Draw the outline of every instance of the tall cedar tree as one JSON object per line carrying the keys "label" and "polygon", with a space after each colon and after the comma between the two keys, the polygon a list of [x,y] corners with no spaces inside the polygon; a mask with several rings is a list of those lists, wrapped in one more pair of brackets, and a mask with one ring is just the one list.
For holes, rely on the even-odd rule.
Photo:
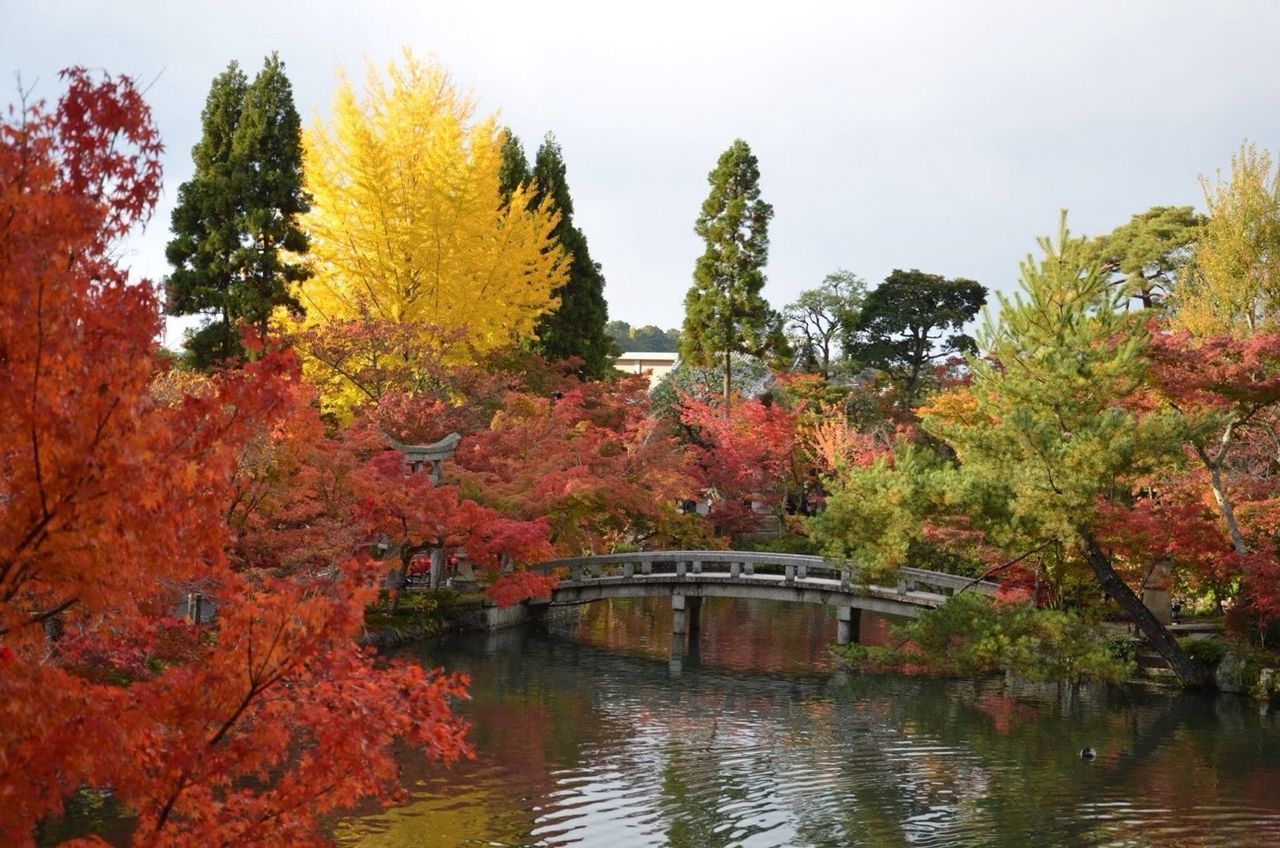
{"label": "tall cedar tree", "polygon": [[517,188],[526,187],[531,191],[529,209],[553,210],[559,213],[559,222],[553,232],[569,262],[568,279],[555,293],[559,298],[559,306],[541,316],[535,328],[535,350],[552,362],[576,357],[583,361],[581,376],[600,379],[612,369],[613,360],[619,352],[606,330],[608,315],[603,291],[605,283],[599,264],[592,260],[585,235],[573,223],[573,205],[566,179],[566,168],[558,141],[549,133],[538,151],[531,172],[518,138],[507,129],[504,134],[500,186],[507,199]]}
{"label": "tall cedar tree", "polygon": [[289,288],[311,275],[305,264],[285,260],[285,253],[303,254],[308,251],[308,239],[297,223],[298,216],[310,210],[310,198],[302,188],[300,119],[294,104],[291,86],[278,55],[273,53],[250,85],[234,60],[213,82],[203,115],[203,137],[192,150],[196,173],[180,187],[171,227],[174,236],[165,252],[174,271],[167,280],[168,310],[173,315],[205,314],[209,318],[185,343],[195,366],[205,369],[228,358],[244,358],[237,325],[245,322],[265,335],[271,314],[280,305],[298,312],[301,308]]}
{"label": "tall cedar tree", "polygon": [[939,275],[895,269],[879,286],[866,296],[855,330],[858,335],[845,346],[848,354],[861,365],[885,371],[900,386],[904,408],[914,407],[931,362],[977,351],[974,340],[960,330],[972,320],[986,302],[986,289],[978,283],[967,279],[947,279]]}
{"label": "tall cedar tree", "polygon": [[730,405],[732,356],[735,352],[756,356],[784,351],[780,317],[760,295],[766,279],[763,270],[768,258],[768,225],[774,209],[760,198],[758,162],[746,142],[738,138],[721,156],[708,178],[711,189],[693,229],[706,243],[706,249],[696,262],[693,284],[685,298],[686,312],[680,346],[680,356],[690,364],[707,365],[717,361],[722,367],[724,401],[727,414]]}

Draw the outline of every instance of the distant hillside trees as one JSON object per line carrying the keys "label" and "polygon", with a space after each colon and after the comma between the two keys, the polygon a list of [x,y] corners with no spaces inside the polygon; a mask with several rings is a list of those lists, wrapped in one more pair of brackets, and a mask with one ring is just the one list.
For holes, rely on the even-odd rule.
{"label": "distant hillside trees", "polygon": [[606,332],[621,351],[674,352],[678,350],[681,334],[679,330],[675,328],[664,330],[654,325],[644,325],[633,328],[627,321],[613,320],[606,325]]}

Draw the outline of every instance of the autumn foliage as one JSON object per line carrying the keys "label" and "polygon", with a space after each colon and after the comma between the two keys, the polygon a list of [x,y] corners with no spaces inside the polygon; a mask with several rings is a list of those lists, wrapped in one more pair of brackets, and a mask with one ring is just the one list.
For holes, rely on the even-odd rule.
{"label": "autumn foliage", "polygon": [[757,502],[767,512],[781,516],[785,510],[788,493],[798,491],[805,478],[805,467],[798,432],[798,412],[768,400],[752,399],[737,402],[726,416],[724,407],[685,396],[682,400],[682,421],[695,435],[696,470],[702,487],[713,494],[711,516],[723,529],[736,531],[756,529],[757,517],[753,513]]}
{"label": "autumn foliage", "polygon": [[[240,371],[218,375],[193,393],[168,387],[164,400],[150,389],[162,366],[155,355],[160,311],[149,286],[132,284],[112,259],[115,241],[148,216],[159,188],[159,142],[146,109],[131,82],[71,70],[64,75],[67,92],[55,108],[38,104],[0,124],[0,421],[0,501],[0,834],[0,844],[31,845],[37,821],[60,814],[67,797],[84,789],[106,789],[136,817],[135,844],[307,844],[319,841],[318,817],[367,795],[390,801],[399,792],[391,746],[397,738],[427,756],[450,760],[467,753],[462,724],[450,713],[450,700],[463,694],[464,680],[404,664],[378,664],[356,642],[381,573],[361,559],[333,557],[328,573],[270,574],[227,558],[235,540],[226,520],[244,460],[292,407],[298,371],[289,356],[271,355]],[[193,638],[170,622],[181,593],[197,584],[217,606],[217,620]]]}
{"label": "autumn foliage", "polygon": [[388,66],[385,76],[370,68],[361,97],[346,79],[340,81],[330,123],[312,127],[304,136],[306,189],[315,197],[312,210],[303,223],[310,233],[316,274],[298,291],[310,324],[356,317],[366,307],[381,318],[421,329],[424,343],[431,337],[428,325],[462,333],[473,350],[491,351],[531,337],[537,319],[558,303],[554,292],[567,280],[567,267],[552,234],[559,216],[549,209],[529,209],[531,188],[518,188],[509,200],[501,191],[502,135],[494,117],[474,118],[475,106],[438,65],[420,62],[406,51],[401,61]]}
{"label": "autumn foliage", "polygon": [[699,489],[686,451],[665,422],[649,417],[645,378],[627,378],[611,383],[584,383],[569,375],[555,382],[549,393],[535,394],[530,386],[508,392],[488,428],[461,444],[454,472],[463,490],[512,519],[543,519],[549,524],[552,542],[562,556],[608,552],[621,543],[661,547],[706,544],[706,530],[696,519],[677,513],[677,501],[695,497]]}

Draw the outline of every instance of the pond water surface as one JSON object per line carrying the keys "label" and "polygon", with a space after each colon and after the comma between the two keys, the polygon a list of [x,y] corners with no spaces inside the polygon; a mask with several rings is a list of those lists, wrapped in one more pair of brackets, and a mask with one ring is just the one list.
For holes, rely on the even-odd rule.
{"label": "pond water surface", "polygon": [[[459,707],[471,722],[476,758],[448,769],[405,757],[413,800],[402,809],[361,811],[338,823],[334,836],[346,846],[689,846],[1280,846],[1280,717],[1247,700],[1122,689],[1059,691],[1056,686],[1011,691],[1001,682],[836,673],[827,650],[836,629],[829,608],[709,598],[697,639],[672,646],[669,605],[655,600],[597,602],[573,621],[437,642],[408,653],[420,661],[470,674],[472,700]],[[860,638],[875,642],[888,638],[887,621],[864,613]],[[1079,757],[1084,747],[1096,748],[1096,760]]]}

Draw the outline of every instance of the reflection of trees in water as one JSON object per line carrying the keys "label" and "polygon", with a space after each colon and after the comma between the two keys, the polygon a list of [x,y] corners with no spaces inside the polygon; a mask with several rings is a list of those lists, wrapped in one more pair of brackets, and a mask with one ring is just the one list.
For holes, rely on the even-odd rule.
{"label": "reflection of trees in water", "polygon": [[[1247,807],[1280,817],[1280,723],[1245,702],[1114,690],[1059,691],[1054,687],[1006,687],[1001,680],[966,681],[857,675],[845,681],[743,670],[751,662],[787,664],[809,651],[814,621],[726,606],[703,621],[701,662],[687,661],[677,677],[667,665],[669,612],[655,603],[649,613],[617,609],[583,619],[573,639],[515,630],[506,645],[476,639],[444,647],[453,667],[472,674],[473,701],[465,707],[480,760],[445,773],[410,769],[421,781],[416,804],[371,845],[455,845],[467,837],[509,844],[650,844],[712,846],[746,843],[799,845],[934,845],[1081,844],[1116,841],[1132,844],[1233,844],[1228,825],[1194,820],[1198,804],[1241,810],[1240,826],[1258,825]],[[645,656],[625,655],[609,646],[639,636],[652,640]],[[1127,816],[1127,805],[1168,812],[1132,814],[1138,825],[1100,820],[1109,808]],[[433,841],[418,832],[423,815],[454,836]],[[1280,838],[1280,831],[1236,839],[1241,846]],[[1079,749],[1097,747],[1097,761],[1081,762]],[[794,655],[767,645],[771,643],[801,643]],[[748,643],[745,648],[722,647],[736,632]]]}
{"label": "reflection of trees in water", "polygon": [[[1200,696],[1171,696],[1102,688],[1081,694],[1045,686],[1032,698],[1012,698],[1012,717],[998,710],[1008,696],[1002,681],[895,681],[896,698],[875,698],[883,689],[873,677],[852,682],[849,694],[868,693],[858,704],[876,703],[888,708],[882,719],[923,743],[930,739],[945,755],[918,758],[932,779],[920,781],[920,769],[903,769],[897,782],[891,777],[903,764],[892,762],[892,749],[882,753],[883,767],[877,769],[902,793],[919,797],[923,784],[955,789],[955,819],[977,818],[992,845],[1014,844],[1048,836],[1065,844],[1085,844],[1104,838],[1103,827],[1119,827],[1124,838],[1153,839],[1149,844],[1167,844],[1158,834],[1163,826],[1179,826],[1179,812],[1200,805],[1237,806],[1248,801],[1269,816],[1280,815],[1280,739],[1275,716],[1255,719],[1235,732],[1222,733],[1210,699]],[[1126,825],[1101,823],[1095,811],[1102,805],[1128,805],[1166,810],[1151,828],[1132,832]],[[1097,762],[1082,762],[1078,751],[1089,745],[1100,752]],[[1280,837],[1273,822],[1269,840]],[[1256,835],[1237,844],[1256,844]]]}

